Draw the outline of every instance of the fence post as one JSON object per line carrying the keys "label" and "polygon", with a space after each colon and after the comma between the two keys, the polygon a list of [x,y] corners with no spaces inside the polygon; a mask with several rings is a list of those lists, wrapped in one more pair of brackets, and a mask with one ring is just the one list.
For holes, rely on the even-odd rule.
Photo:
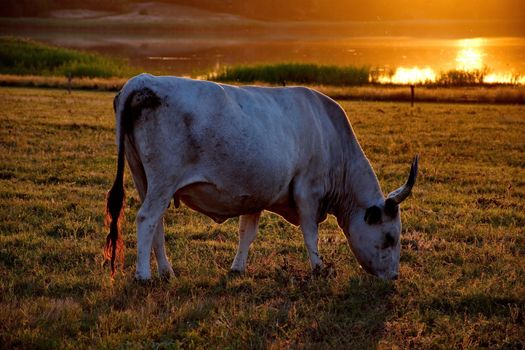
{"label": "fence post", "polygon": [[72,76],[71,72],[68,72],[68,93],[71,94],[72,84]]}
{"label": "fence post", "polygon": [[413,84],[410,85],[411,93],[411,107],[415,106],[414,105],[415,93],[415,85]]}

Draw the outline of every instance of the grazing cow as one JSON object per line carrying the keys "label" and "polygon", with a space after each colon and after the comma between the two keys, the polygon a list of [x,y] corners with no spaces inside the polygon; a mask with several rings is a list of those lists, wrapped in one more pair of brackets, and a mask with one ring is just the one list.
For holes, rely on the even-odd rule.
{"label": "grazing cow", "polygon": [[150,258],[152,247],[155,252],[159,275],[168,277],[174,274],[165,252],[163,215],[171,200],[178,208],[180,201],[220,223],[231,217],[240,216],[238,249],[230,270],[241,272],[245,271],[249,246],[256,237],[261,211],[267,210],[277,213],[294,225],[300,225],[312,268],[316,271],[323,265],[318,250],[318,225],[329,213],[335,215],[359,263],[368,272],[385,279],[394,279],[398,276],[401,227],[399,205],[410,193],[417,176],[418,156],[414,158],[407,182],[385,198],[370,164],[360,146],[343,110],[335,101],[320,93],[304,87],[271,88],[246,86],[240,87],[174,77],[158,77],[142,74],[129,80],[116,97],[114,103],[118,152],[117,176],[107,198],[107,219],[110,229],[106,242],[105,253],[114,274],[116,261],[121,260],[123,246],[119,224],[122,220],[124,196],[123,176],[126,157],[142,203],[137,215],[138,248],[136,280],[151,279]]}

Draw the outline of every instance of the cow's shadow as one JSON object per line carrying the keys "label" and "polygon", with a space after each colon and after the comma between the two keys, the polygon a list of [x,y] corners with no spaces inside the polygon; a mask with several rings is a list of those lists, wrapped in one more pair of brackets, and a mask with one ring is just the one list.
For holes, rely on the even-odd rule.
{"label": "cow's shadow", "polygon": [[[164,295],[169,294],[179,299],[181,308],[186,308],[179,316],[172,329],[163,334],[165,338],[175,337],[177,341],[184,342],[182,329],[200,323],[217,324],[217,314],[229,315],[234,329],[247,329],[257,341],[248,346],[257,348],[269,346],[275,339],[286,339],[287,346],[295,347],[338,348],[374,348],[378,346],[385,329],[385,322],[392,315],[392,298],[397,294],[395,283],[382,281],[374,277],[363,275],[354,276],[345,281],[341,278],[312,276],[308,271],[281,271],[275,269],[262,273],[241,275],[225,273],[212,283],[198,287],[198,293],[184,285],[178,285],[176,278],[170,282],[158,280],[144,284],[128,279],[122,287],[122,292],[112,301],[115,308],[126,309],[135,307],[122,294],[132,293],[135,300],[159,293]],[[232,309],[226,310],[224,299],[230,306],[238,302],[242,315],[231,314]],[[264,317],[251,314],[249,309],[268,312]],[[334,284],[346,283],[334,289]],[[286,334],[286,330],[294,334],[290,336]],[[230,338],[236,339],[233,331]],[[244,304],[249,310],[242,310]]]}

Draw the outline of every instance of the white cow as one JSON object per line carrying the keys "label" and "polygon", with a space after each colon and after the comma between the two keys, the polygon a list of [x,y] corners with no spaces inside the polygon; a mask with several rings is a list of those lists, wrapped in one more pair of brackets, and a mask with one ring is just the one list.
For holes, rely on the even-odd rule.
{"label": "white cow", "polygon": [[179,201],[219,222],[240,215],[239,246],[230,270],[241,272],[245,271],[249,247],[257,235],[259,216],[264,209],[275,212],[294,225],[300,225],[313,271],[321,269],[322,261],[318,251],[318,224],[326,218],[327,213],[335,215],[358,261],[367,272],[386,279],[394,279],[398,276],[401,226],[398,204],[410,194],[417,175],[418,156],[414,159],[407,183],[385,198],[370,164],[359,144],[343,110],[335,101],[320,93],[304,87],[271,88],[246,86],[241,87],[173,77],[158,77],[142,74],[129,80],[115,98],[116,128],[118,151],[118,165],[115,183],[108,193],[107,218],[110,228],[105,249],[106,256],[115,272],[115,261],[120,259],[123,246],[119,228],[124,200],[123,173],[126,158],[143,205],[137,213],[138,249],[136,279],[143,280],[151,279],[150,256],[153,247],[161,276],[172,276],[173,272],[165,252],[164,241],[163,215],[172,198],[178,208]]}

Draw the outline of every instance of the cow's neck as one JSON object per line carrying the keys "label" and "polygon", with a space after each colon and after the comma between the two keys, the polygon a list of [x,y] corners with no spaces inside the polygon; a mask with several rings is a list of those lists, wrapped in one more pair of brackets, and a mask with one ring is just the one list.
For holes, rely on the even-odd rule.
{"label": "cow's neck", "polygon": [[366,208],[379,204],[384,198],[378,180],[370,164],[358,142],[354,137],[345,153],[346,162],[342,178],[344,182],[340,188],[342,192],[337,202],[338,206],[334,211],[340,226],[347,235],[349,234],[348,229],[351,216],[357,207]]}

